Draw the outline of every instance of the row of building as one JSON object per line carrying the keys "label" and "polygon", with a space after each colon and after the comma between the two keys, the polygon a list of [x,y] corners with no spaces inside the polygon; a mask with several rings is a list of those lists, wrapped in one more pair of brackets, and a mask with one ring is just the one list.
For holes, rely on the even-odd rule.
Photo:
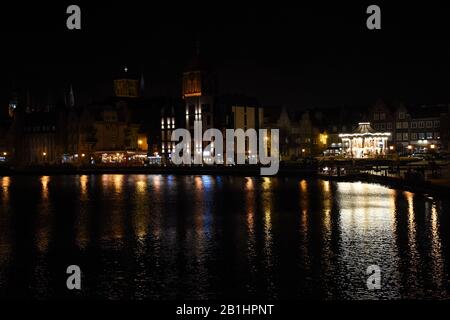
{"label": "row of building", "polygon": [[[4,106],[5,115],[0,122],[0,162],[8,161],[17,165],[60,164],[64,163],[93,164],[113,163],[130,165],[147,163],[156,164],[168,163],[175,144],[171,139],[172,131],[178,127],[194,131],[194,121],[201,121],[203,130],[211,128],[226,129],[280,129],[279,147],[281,160],[290,160],[323,154],[327,155],[348,154],[348,146],[343,145],[342,133],[351,133],[362,128],[356,124],[362,121],[371,123],[370,130],[388,134],[380,153],[384,155],[389,151],[400,153],[425,152],[432,146],[435,150],[449,151],[449,120],[450,104],[411,107],[400,104],[388,105],[379,100],[372,108],[357,108],[341,107],[322,109],[291,109],[279,106],[262,106],[257,99],[241,95],[219,95],[212,71],[201,61],[198,51],[182,74],[182,88],[181,97],[176,99],[167,97],[143,98],[143,77],[132,73],[126,67],[111,83],[114,95],[103,100],[84,104],[77,103],[76,95],[71,87],[55,98],[43,98],[33,94],[29,89],[15,88],[8,106]],[[202,152],[204,145],[192,145],[195,151]],[[251,157],[254,152],[247,147],[246,156]],[[350,154],[359,157],[365,154]]]}

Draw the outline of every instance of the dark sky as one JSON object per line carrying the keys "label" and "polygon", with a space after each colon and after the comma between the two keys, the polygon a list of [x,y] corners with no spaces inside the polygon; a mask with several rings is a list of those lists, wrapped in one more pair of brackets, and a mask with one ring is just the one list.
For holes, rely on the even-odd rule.
{"label": "dark sky", "polygon": [[379,97],[389,100],[402,100],[408,103],[450,103],[450,13],[441,6],[443,2],[424,2],[419,5],[395,0],[396,5],[379,4],[382,11],[382,30],[371,31],[366,28],[366,7],[373,2],[359,3],[352,1],[319,2],[313,7],[290,2],[271,2],[265,5],[260,2],[203,1],[181,4],[177,1],[164,1],[164,5],[149,1],[107,2],[75,2],[82,8],[82,31],[68,31],[65,26],[67,3],[52,4],[34,3],[18,3],[10,7],[2,5],[0,12],[1,59],[4,71],[0,73],[1,102],[5,100],[12,82],[40,87],[49,87],[72,83],[76,91],[96,95],[110,87],[112,75],[125,65],[131,69],[144,71],[148,94],[179,96],[181,71],[194,50],[196,38],[200,40],[202,54],[210,61],[217,73],[221,93],[244,93],[258,97],[263,104],[288,105],[303,107],[350,105],[370,106]]}

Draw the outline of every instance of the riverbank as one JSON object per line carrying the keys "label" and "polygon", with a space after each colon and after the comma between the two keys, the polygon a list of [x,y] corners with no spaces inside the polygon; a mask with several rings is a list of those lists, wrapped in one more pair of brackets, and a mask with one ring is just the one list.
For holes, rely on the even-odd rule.
{"label": "riverbank", "polygon": [[[9,168],[6,167],[0,168],[0,176],[31,175],[46,175],[50,176],[55,175],[89,175],[112,174],[153,174],[176,175],[204,175],[219,176],[223,175],[236,176],[260,176],[260,167],[256,166],[227,166],[218,167],[204,166],[182,167],[171,166],[133,167],[71,167],[41,166],[39,167]],[[339,176],[331,176],[318,174],[317,168],[313,166],[306,167],[292,166],[280,166],[277,176],[286,177],[313,178],[318,178],[329,181],[348,182],[363,182],[384,185],[388,187],[417,193],[430,194],[435,194],[441,196],[450,194],[450,180],[446,179],[434,179],[430,181],[424,181],[408,180],[403,178],[362,173]]]}
{"label": "riverbank", "polygon": [[440,196],[448,196],[450,193],[450,184],[446,181],[435,180],[431,181],[424,181],[408,180],[403,178],[366,174],[363,173],[359,174],[338,177],[334,176],[320,176],[321,179],[332,181],[345,182],[358,182],[373,183],[383,185],[392,188],[416,193],[429,194]]}
{"label": "riverbank", "polygon": [[[58,166],[42,166],[36,167],[6,168],[0,169],[0,175],[80,175],[103,174],[163,174],[186,175],[226,175],[249,176],[261,176],[260,171],[261,167],[253,165],[244,165],[242,166],[222,166],[218,167],[212,166],[158,166],[136,167],[111,166],[107,167],[76,167],[68,166],[64,167]],[[277,175],[282,176],[294,176],[298,175],[305,176],[315,176],[317,171],[315,166],[302,167],[296,166],[281,166]]]}

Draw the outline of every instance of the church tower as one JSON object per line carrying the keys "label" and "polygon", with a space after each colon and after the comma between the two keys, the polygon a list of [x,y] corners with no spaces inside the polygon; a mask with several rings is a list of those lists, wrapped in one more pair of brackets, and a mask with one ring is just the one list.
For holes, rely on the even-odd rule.
{"label": "church tower", "polygon": [[10,101],[9,99],[8,114],[10,118],[12,118],[14,117],[17,109],[18,103],[18,97],[16,92],[14,92],[11,96]]}
{"label": "church tower", "polygon": [[129,70],[125,65],[120,75],[114,80],[114,92],[116,97],[123,98],[138,98],[140,89],[138,77],[134,76]]}
{"label": "church tower", "polygon": [[[215,79],[210,69],[201,58],[199,44],[197,43],[196,49],[192,58],[183,72],[182,83],[182,97],[185,102],[185,128],[191,131],[191,135],[193,138],[194,121],[201,121],[203,131],[214,127],[214,114],[215,92]],[[196,153],[201,153],[203,145],[192,145],[191,148]]]}

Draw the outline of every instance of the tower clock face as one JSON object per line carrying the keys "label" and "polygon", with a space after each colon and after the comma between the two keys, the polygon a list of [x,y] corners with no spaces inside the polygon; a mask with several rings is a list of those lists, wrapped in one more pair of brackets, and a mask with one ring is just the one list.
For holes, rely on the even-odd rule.
{"label": "tower clock face", "polygon": [[192,96],[198,96],[202,95],[202,94],[201,71],[195,71],[187,73],[184,76],[183,91],[183,95],[187,97]]}

